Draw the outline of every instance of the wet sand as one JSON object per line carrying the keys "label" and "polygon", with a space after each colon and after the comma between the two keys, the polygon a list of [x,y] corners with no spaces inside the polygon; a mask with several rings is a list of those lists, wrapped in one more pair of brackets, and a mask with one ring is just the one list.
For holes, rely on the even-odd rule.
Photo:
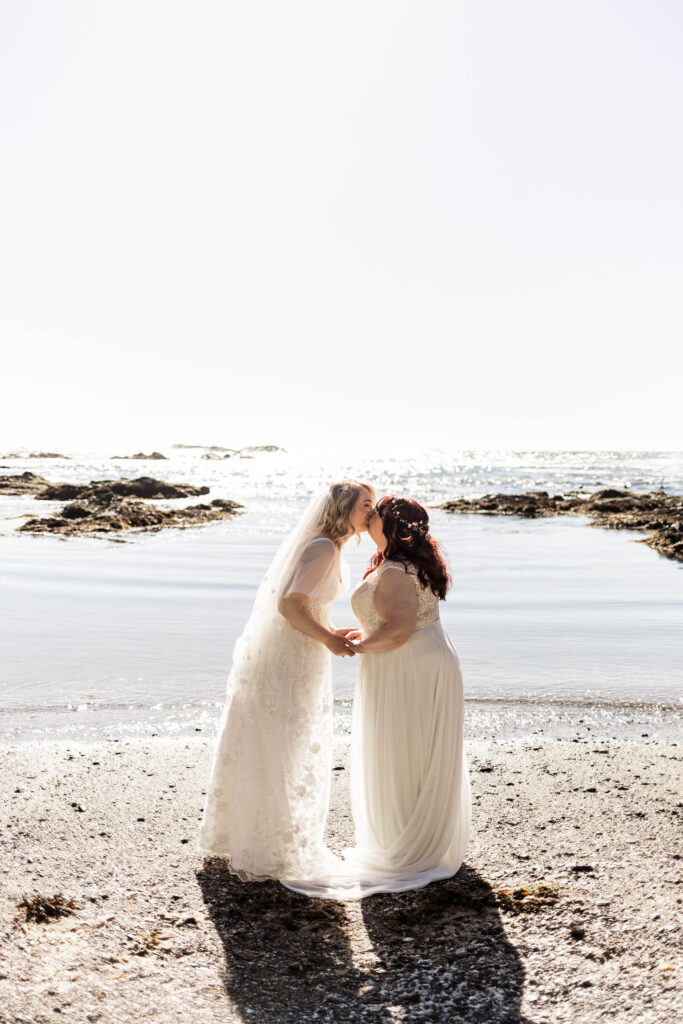
{"label": "wet sand", "polygon": [[[473,829],[466,864],[454,879],[409,894],[375,896],[361,902],[310,901],[273,884],[245,885],[226,875],[217,862],[202,862],[194,848],[213,742],[198,736],[192,740],[151,739],[83,744],[49,743],[0,748],[2,827],[0,834],[0,922],[3,959],[0,968],[0,1022],[97,1021],[229,1022],[379,1021],[508,1022],[672,1022],[681,1012],[678,920],[683,896],[680,841],[681,753],[676,743],[595,739],[468,743],[473,793]],[[340,742],[335,766],[329,842],[339,850],[353,838],[348,795],[348,747]],[[18,906],[23,897],[61,894],[75,902],[75,912],[50,923],[29,922]]]}

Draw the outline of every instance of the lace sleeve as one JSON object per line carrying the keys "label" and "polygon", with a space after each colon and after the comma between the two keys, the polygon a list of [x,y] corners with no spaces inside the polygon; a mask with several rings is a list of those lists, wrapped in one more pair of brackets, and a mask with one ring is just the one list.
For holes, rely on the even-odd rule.
{"label": "lace sleeve", "polygon": [[334,544],[329,538],[321,537],[312,540],[304,549],[290,581],[286,587],[283,596],[287,596],[292,593],[299,593],[304,594],[311,598],[315,598],[325,591],[329,575],[336,563],[336,549]]}
{"label": "lace sleeve", "polygon": [[410,563],[405,563],[401,561],[393,560],[387,560],[379,566],[378,571],[380,574],[391,569],[398,569],[406,573],[417,576],[417,569]]}

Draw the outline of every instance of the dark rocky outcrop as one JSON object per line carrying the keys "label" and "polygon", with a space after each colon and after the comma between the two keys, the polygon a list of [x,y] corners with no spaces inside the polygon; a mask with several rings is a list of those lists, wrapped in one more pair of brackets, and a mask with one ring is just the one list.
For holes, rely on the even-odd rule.
{"label": "dark rocky outcrop", "polygon": [[492,515],[516,515],[528,518],[535,518],[566,514],[586,515],[590,517],[593,525],[608,529],[628,529],[646,531],[650,534],[643,541],[666,557],[683,562],[683,495],[671,495],[661,491],[640,494],[625,490],[605,489],[589,495],[584,492],[572,491],[565,495],[550,495],[544,491],[515,494],[491,494],[475,499],[455,499],[440,506],[443,510],[453,513],[478,513]]}
{"label": "dark rocky outcrop", "polygon": [[68,500],[79,499],[100,505],[106,505],[116,498],[127,497],[134,497],[142,499],[171,499],[207,495],[210,489],[207,485],[199,487],[186,484],[175,484],[149,477],[144,476],[139,478],[112,480],[92,481],[88,484],[61,483],[49,484],[35,496],[40,500]]}
{"label": "dark rocky outcrop", "polygon": [[42,518],[31,518],[19,528],[22,532],[37,533],[57,533],[65,535],[86,535],[106,533],[120,533],[129,530],[157,531],[169,527],[185,527],[231,518],[242,511],[243,506],[227,499],[215,499],[208,504],[200,504],[174,509],[163,509],[148,502],[155,500],[184,498],[209,494],[209,487],[170,483],[149,477],[130,479],[92,481],[88,484],[59,483],[53,484],[39,476],[27,472],[18,476],[0,477],[0,493],[17,495],[32,494],[36,499],[68,502],[58,513]]}
{"label": "dark rocky outcrop", "polygon": [[119,534],[131,530],[158,531],[165,528],[175,528],[199,525],[214,521],[232,518],[242,511],[243,505],[224,499],[215,499],[209,504],[200,504],[172,510],[163,509],[137,499],[113,495],[107,503],[98,504],[96,499],[67,503],[58,515],[42,518],[30,519],[20,528],[20,532],[41,533],[57,533],[70,536],[109,533]]}
{"label": "dark rocky outcrop", "polygon": [[18,475],[0,476],[0,494],[14,495],[37,494],[50,484],[45,478],[27,471]]}
{"label": "dark rocky outcrop", "polygon": [[155,451],[153,453],[147,454],[140,452],[131,455],[121,456],[117,455],[111,456],[111,460],[167,460],[168,457],[159,452]]}
{"label": "dark rocky outcrop", "polygon": [[58,459],[69,460],[70,457],[60,453],[48,452],[32,452],[28,453],[12,452],[0,456],[4,459]]}

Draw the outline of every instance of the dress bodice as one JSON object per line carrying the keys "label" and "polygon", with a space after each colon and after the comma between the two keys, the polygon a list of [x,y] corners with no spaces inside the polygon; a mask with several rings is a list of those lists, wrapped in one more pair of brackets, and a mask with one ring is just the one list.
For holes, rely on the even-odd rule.
{"label": "dress bodice", "polygon": [[375,593],[379,580],[384,572],[393,569],[409,573],[414,578],[417,595],[417,617],[415,629],[419,630],[439,620],[439,599],[430,588],[422,585],[418,577],[416,569],[410,565],[406,566],[401,562],[388,560],[382,564],[356,587],[351,598],[352,609],[366,634],[372,633],[382,625],[383,621],[377,612],[375,604]]}

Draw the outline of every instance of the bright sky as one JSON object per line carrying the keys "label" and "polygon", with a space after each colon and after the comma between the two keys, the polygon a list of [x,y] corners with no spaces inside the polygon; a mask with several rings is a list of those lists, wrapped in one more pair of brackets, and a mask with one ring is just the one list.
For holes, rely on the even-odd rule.
{"label": "bright sky", "polygon": [[64,447],[97,440],[159,447],[162,441],[234,445],[271,442],[293,446],[368,438],[372,445],[422,444],[436,447],[683,448],[683,136],[683,6],[676,0],[410,0],[97,0],[7,0],[0,8],[0,328],[2,388],[0,446]]}

